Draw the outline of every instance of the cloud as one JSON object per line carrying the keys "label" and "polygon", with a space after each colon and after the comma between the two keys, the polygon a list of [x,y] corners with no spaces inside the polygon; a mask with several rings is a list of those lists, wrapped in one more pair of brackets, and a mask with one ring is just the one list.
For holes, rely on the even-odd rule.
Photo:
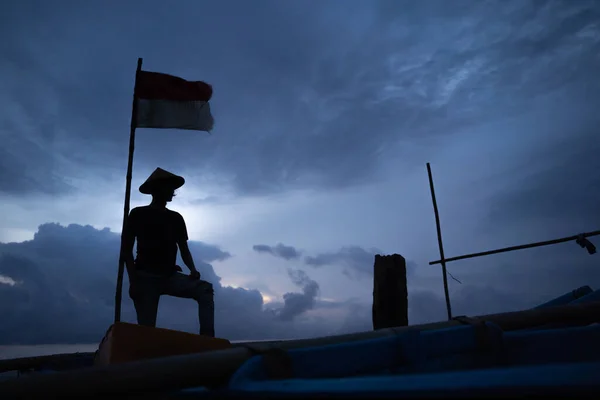
{"label": "cloud", "polygon": [[[89,226],[45,224],[40,227],[33,240],[20,243],[0,243],[0,344],[98,343],[112,321],[119,236],[107,229],[99,230]],[[215,290],[217,334],[235,340],[300,338],[338,334],[371,329],[370,301],[366,299],[330,300],[319,299],[320,284],[301,269],[287,269],[289,279],[301,290],[284,294],[282,300],[264,304],[260,290],[223,286],[213,267],[202,258],[217,260],[226,257],[226,252],[208,244],[191,242],[191,248],[203,278],[213,283]],[[464,284],[450,290],[454,315],[476,315],[529,308],[586,284],[596,288],[600,285],[600,277],[595,260],[577,248],[566,249],[558,246],[543,256],[532,251],[530,258],[519,256],[520,262],[497,263],[461,273]],[[446,319],[441,283],[436,278],[434,287],[416,278],[409,285],[409,321],[414,324]],[[163,296],[160,307],[158,326],[193,332],[197,332],[196,305],[191,301]],[[135,321],[135,313],[125,290],[123,301],[123,317],[125,321]],[[572,250],[581,257],[573,259]],[[366,274],[367,270],[361,267],[356,269]]]}
{"label": "cloud", "polygon": [[[537,220],[560,221],[564,229],[571,225],[572,229],[582,229],[597,230],[600,223],[600,175],[596,173],[600,168],[600,159],[597,155],[600,151],[600,145],[596,138],[600,118],[596,117],[591,120],[571,119],[568,128],[572,133],[569,139],[542,144],[530,154],[526,164],[521,165],[517,164],[513,182],[509,183],[509,189],[494,194],[490,201],[488,218],[485,223],[490,224],[497,221],[510,222],[518,220],[524,223]],[[562,235],[567,236],[578,233],[574,231],[564,231]]]}
{"label": "cloud", "polygon": [[254,245],[253,250],[259,253],[267,253],[272,255],[276,257],[282,258],[286,260],[290,260],[297,259],[301,256],[301,252],[292,246],[287,246],[281,243],[271,246],[262,244]]}
{"label": "cloud", "polygon": [[[56,172],[55,164],[52,159],[46,158],[39,150],[32,146],[27,149],[27,157],[21,152],[16,154],[4,148],[0,150],[0,193],[12,195],[35,194],[35,193],[53,195],[67,194],[72,193],[75,188],[70,185],[61,178]],[[35,165],[31,162],[24,162],[28,158],[35,161]]]}
{"label": "cloud", "polygon": [[[383,252],[375,248],[368,250],[359,246],[354,245],[343,247],[337,251],[320,253],[313,256],[305,256],[304,263],[309,266],[315,268],[319,268],[325,266],[341,266],[343,274],[352,279],[360,279],[373,276],[374,256]],[[267,253],[286,260],[296,260],[303,254],[296,247],[285,245],[280,243],[275,246],[261,244],[253,246],[253,250],[260,253]],[[415,262],[411,261],[406,261],[407,275],[412,276],[417,266]]]}
{"label": "cloud", "polygon": [[302,293],[288,292],[283,295],[284,305],[282,308],[276,311],[278,318],[284,321],[288,321],[305,312],[314,308],[317,295],[319,290],[319,286],[317,282],[309,278],[307,274],[302,270],[288,269],[288,274],[294,284],[302,289]]}
{"label": "cloud", "polygon": [[18,284],[19,283],[12,278],[6,276],[0,275],[0,284],[6,284],[4,285],[14,286]]}
{"label": "cloud", "polygon": [[372,276],[374,260],[375,255],[382,253],[377,249],[373,249],[367,250],[359,246],[348,246],[342,248],[335,252],[321,253],[314,256],[309,256],[305,257],[305,263],[312,267],[321,267],[327,265],[339,265],[343,267],[343,271],[346,276],[359,279],[362,278]]}
{"label": "cloud", "polygon": [[[40,226],[33,240],[19,243],[0,243],[0,344],[87,343],[98,342],[112,322],[115,283],[120,237],[109,230],[74,224],[67,226],[49,223]],[[191,241],[190,246],[202,278],[213,283],[215,290],[217,334],[230,339],[253,339],[306,337],[323,335],[337,330],[344,316],[323,322],[309,312],[315,311],[319,284],[300,270],[288,270],[288,276],[302,291],[286,293],[280,306],[274,303],[270,309],[265,309],[261,292],[255,289],[235,288],[222,285],[210,262],[223,260],[231,256],[215,245]],[[162,296],[158,321],[159,326],[193,332],[197,332],[196,305],[192,301]],[[125,281],[123,299],[123,317],[125,321],[135,322],[135,315]]]}
{"label": "cloud", "polygon": [[[143,9],[124,3],[112,7],[109,13],[103,5],[38,6],[31,8],[24,2],[4,10],[3,36],[12,38],[0,47],[4,55],[0,72],[10,78],[2,96],[2,133],[11,139],[3,143],[0,190],[21,194],[39,187],[50,193],[63,194],[72,179],[112,179],[123,175],[132,82],[136,59],[130,54],[146,55],[144,68],[212,82],[215,88],[214,107],[218,128],[212,136],[153,131],[139,137],[136,165],[148,170],[159,164],[187,175],[189,185],[209,184],[229,187],[239,196],[270,194],[297,188],[348,188],[377,180],[384,155],[412,152],[401,145],[425,136],[443,138],[489,120],[527,112],[532,98],[550,91],[590,84],[588,78],[597,68],[598,33],[595,2],[554,2],[540,6],[534,1],[466,3],[450,7],[439,1],[436,7],[417,4],[407,7],[389,2],[357,3],[342,12],[336,2],[306,9],[293,4],[238,5],[239,12],[233,16],[223,4],[166,6],[155,0]],[[178,45],[155,29],[156,25],[168,26]],[[212,40],[201,45],[193,38],[210,36]],[[98,31],[106,25],[113,28],[98,38]],[[84,48],[91,56],[84,59],[76,57]],[[222,52],[227,48],[245,49],[238,52]],[[134,27],[129,23],[134,15],[138,22]]]}
{"label": "cloud", "polygon": [[207,262],[219,261],[223,261],[231,257],[230,253],[222,250],[219,246],[214,245],[210,245],[199,241],[191,241],[189,247],[194,253],[199,255],[200,259]]}
{"label": "cloud", "polygon": [[222,202],[222,199],[217,196],[208,196],[200,198],[191,201],[190,204],[197,205],[214,204],[218,204]]}

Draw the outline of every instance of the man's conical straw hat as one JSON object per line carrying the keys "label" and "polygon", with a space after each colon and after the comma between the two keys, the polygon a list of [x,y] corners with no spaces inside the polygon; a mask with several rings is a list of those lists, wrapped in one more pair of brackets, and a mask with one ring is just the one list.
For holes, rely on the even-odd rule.
{"label": "man's conical straw hat", "polygon": [[139,188],[139,191],[144,194],[152,194],[156,189],[161,188],[177,189],[184,185],[185,179],[182,177],[160,168],[156,168],[155,170]]}

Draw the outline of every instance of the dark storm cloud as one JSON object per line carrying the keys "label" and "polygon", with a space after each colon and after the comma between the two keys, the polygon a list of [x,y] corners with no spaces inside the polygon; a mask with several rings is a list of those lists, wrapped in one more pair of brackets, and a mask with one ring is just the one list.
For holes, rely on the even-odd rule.
{"label": "dark storm cloud", "polygon": [[[377,254],[386,255],[376,248],[370,249],[366,249],[356,245],[343,247],[337,251],[321,253],[314,256],[309,256],[305,257],[304,261],[306,265],[317,268],[325,266],[342,266],[342,273],[351,279],[356,279],[371,278],[373,275],[374,259]],[[417,265],[414,261],[406,260],[406,267],[407,276],[410,277],[414,274]]]}
{"label": "dark storm cloud", "polygon": [[29,146],[25,146],[17,154],[6,149],[0,149],[0,192],[15,195],[22,195],[36,193],[55,195],[59,195],[73,192],[74,188],[62,179],[56,172],[56,164],[51,157],[47,157],[46,153],[33,144],[29,144]]}
{"label": "dark storm cloud", "polygon": [[[424,135],[451,134],[474,124],[526,112],[530,99],[548,92],[567,89],[571,99],[580,99],[593,88],[584,85],[599,65],[594,23],[599,20],[597,3],[517,1],[407,3],[389,2],[322,3],[316,8],[288,2],[235,3],[236,13],[229,12],[231,5],[223,3],[200,6],[194,2],[173,5],[154,1],[142,8],[130,2],[109,7],[104,3],[21,3],[2,6],[3,51],[2,75],[12,83],[4,93],[1,130],[12,139],[4,150],[16,158],[35,135],[44,153],[34,159],[47,163],[43,169],[29,171],[39,182],[46,182],[50,171],[61,177],[86,175],[78,166],[85,163],[100,180],[124,173],[133,72],[136,56],[145,56],[145,68],[208,81],[215,87],[214,110],[218,125],[214,135],[144,130],[139,136],[137,164],[150,169],[158,164],[185,172],[192,184],[209,180],[228,185],[241,194],[274,192],[293,187],[345,187],[373,180],[383,150],[399,141]],[[8,181],[15,175],[2,171],[2,191],[40,186]],[[15,106],[26,111],[15,115]],[[57,182],[54,191],[63,190]]]}
{"label": "dark storm cloud", "polygon": [[[589,286],[594,290],[600,289],[600,270],[598,266],[598,255],[590,255],[573,242],[564,244],[521,251],[450,263],[453,274],[459,275],[463,283],[459,285],[450,280],[450,296],[453,315],[480,315],[520,310],[534,307],[583,286]],[[424,284],[422,280],[415,279],[414,285],[409,282],[409,314],[411,323],[445,319],[446,308],[443,296],[443,286],[440,278],[433,286],[431,282]]]}
{"label": "dark storm cloud", "polygon": [[278,245],[272,246],[262,244],[254,245],[253,250],[260,253],[267,253],[272,255],[276,257],[282,258],[286,260],[290,260],[297,259],[301,256],[301,252],[292,246],[287,246],[281,243],[276,244]]}
{"label": "dark storm cloud", "polygon": [[[597,255],[590,255],[575,243],[571,242],[558,245],[485,257],[451,263],[448,267],[449,278],[455,275],[461,278],[461,282],[450,281],[452,306],[454,315],[479,315],[517,310],[533,307],[582,286],[587,285],[595,289],[600,288],[600,272]],[[414,261],[406,260],[409,295],[409,311],[411,324],[428,322],[445,319],[446,312],[441,278],[417,273],[417,265]],[[341,266],[343,274],[352,279],[373,278],[374,255],[380,253],[377,249],[367,250],[359,246],[348,246],[336,251],[305,257],[305,263],[311,267]],[[338,303],[329,304],[321,302],[318,307],[340,307]],[[355,324],[363,326],[367,323],[365,318]],[[365,306],[345,304],[351,308]],[[592,243],[599,241],[591,238]]]}
{"label": "dark storm cloud", "polygon": [[[570,127],[572,131],[571,137],[561,142],[543,148],[532,154],[526,165],[520,166],[512,176],[514,180],[508,190],[495,194],[490,201],[489,221],[522,221],[525,225],[531,221],[559,219],[572,221],[565,226],[566,230],[581,229],[595,230],[600,229],[600,159],[600,142],[597,138],[600,118],[594,120],[573,120]],[[564,237],[578,232],[564,231]]]}
{"label": "dark storm cloud", "polygon": [[309,256],[305,257],[305,263],[310,266],[315,267],[320,267],[328,265],[339,265],[343,267],[344,274],[350,277],[354,277],[359,278],[367,276],[372,276],[373,270],[374,258],[376,254],[381,254],[380,250],[374,249],[367,250],[359,246],[348,246],[342,248],[337,251],[333,252],[317,254],[316,256]]}
{"label": "dark storm cloud", "polygon": [[[579,286],[574,286],[564,290],[555,286],[554,291],[541,294],[534,293],[530,290],[499,290],[496,285],[476,284],[463,285],[451,293],[452,315],[457,316],[461,315],[474,316],[529,309],[566,293]],[[441,286],[438,291],[409,286],[408,305],[409,325],[413,325],[446,320],[447,316],[446,305]],[[349,310],[335,333],[356,332],[372,330],[372,304],[365,302],[347,301],[340,303],[332,303],[318,306],[325,308],[341,308]]]}
{"label": "dark storm cloud", "polygon": [[314,308],[317,295],[319,290],[319,286],[317,282],[309,278],[307,274],[301,270],[288,269],[288,274],[295,285],[302,289],[302,293],[290,292],[283,294],[284,306],[275,312],[278,318],[284,321],[289,321],[305,312]]}
{"label": "dark storm cloud", "polygon": [[[84,343],[98,342],[112,322],[117,259],[120,241],[119,236],[107,229],[97,230],[92,227],[73,224],[66,227],[56,224],[45,224],[40,227],[33,240],[20,243],[0,243],[0,344]],[[302,291],[286,293],[281,307],[264,311],[262,294],[257,290],[221,286],[219,277],[208,262],[227,258],[230,254],[215,246],[198,242],[190,242],[190,248],[196,259],[196,266],[204,279],[214,284],[215,292],[217,333],[221,336],[231,339],[291,338],[323,335],[340,327],[331,321],[320,325],[304,314],[314,308],[319,285],[300,270],[288,270],[291,281]],[[159,326],[195,332],[197,328],[196,306],[193,301],[162,297],[158,321]],[[124,283],[123,315],[124,321],[135,321],[135,314]]]}
{"label": "dark storm cloud", "polygon": [[10,13],[6,12],[7,5],[1,5],[0,10],[0,34],[4,39],[11,38],[0,42],[0,50],[3,55],[0,65],[2,76],[3,91],[0,95],[0,192],[16,195],[31,193],[60,194],[68,193],[73,188],[67,183],[62,175],[67,171],[65,161],[55,145],[60,136],[59,129],[59,122],[52,105],[56,100],[56,95],[52,88],[53,80],[46,80],[44,66],[40,64],[27,52],[20,49],[20,42],[10,30]]}
{"label": "dark storm cloud", "polygon": [[[33,241],[0,245],[0,344],[79,343],[97,343],[112,321],[119,236],[107,230],[97,230],[88,226],[47,224],[42,226]],[[299,338],[371,329],[370,305],[364,302],[350,301],[318,301],[319,284],[301,270],[289,270],[288,274],[300,291],[286,293],[281,304],[269,303],[265,310],[261,293],[257,290],[222,286],[211,265],[201,260],[203,255],[209,259],[223,259],[227,253],[206,244],[197,247],[191,246],[203,278],[213,283],[215,290],[217,331],[220,336],[233,339]],[[475,315],[529,308],[584,285],[597,289],[600,285],[600,276],[596,259],[578,248],[557,246],[541,253],[532,250],[530,257],[510,262],[489,262],[463,276],[465,284],[450,291],[454,315]],[[445,306],[441,284],[437,288],[409,284],[409,315],[411,324],[445,319]],[[195,305],[190,301],[166,297],[161,299],[158,326],[195,332],[197,328]],[[125,291],[123,313],[124,321],[135,321],[132,304]],[[342,310],[341,320],[323,316],[312,317],[309,312],[325,312]]]}
{"label": "dark storm cloud", "polygon": [[[517,298],[533,299],[539,301],[541,296],[557,296],[564,292],[586,285],[596,289],[600,289],[600,270],[597,265],[600,260],[597,254],[590,255],[583,249],[573,242],[513,252],[477,259],[468,260],[457,262],[451,264],[457,274],[461,273],[464,285],[495,285],[499,290],[511,293]],[[590,240],[597,245],[598,241],[592,238]]]}

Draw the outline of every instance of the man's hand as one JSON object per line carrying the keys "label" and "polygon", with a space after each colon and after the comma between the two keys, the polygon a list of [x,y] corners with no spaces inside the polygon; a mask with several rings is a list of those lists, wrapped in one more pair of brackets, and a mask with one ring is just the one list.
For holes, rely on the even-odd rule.
{"label": "man's hand", "polygon": [[197,270],[192,270],[189,275],[189,278],[193,280],[199,280],[201,275],[200,274]]}

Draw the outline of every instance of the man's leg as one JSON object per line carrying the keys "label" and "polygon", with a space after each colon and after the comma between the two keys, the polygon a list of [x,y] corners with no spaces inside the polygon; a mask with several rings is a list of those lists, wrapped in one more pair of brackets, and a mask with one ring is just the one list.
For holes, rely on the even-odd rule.
{"label": "man's leg", "polygon": [[181,298],[187,298],[196,300],[198,304],[198,312],[200,327],[200,335],[215,337],[214,326],[214,291],[211,283],[201,280],[192,280],[185,274],[177,273],[169,278],[165,287],[163,294]]}
{"label": "man's leg", "polygon": [[140,275],[135,286],[129,290],[130,297],[133,301],[137,316],[137,321],[139,325],[154,327],[156,326],[157,315],[160,296],[162,289],[162,285],[159,279],[148,276]]}

